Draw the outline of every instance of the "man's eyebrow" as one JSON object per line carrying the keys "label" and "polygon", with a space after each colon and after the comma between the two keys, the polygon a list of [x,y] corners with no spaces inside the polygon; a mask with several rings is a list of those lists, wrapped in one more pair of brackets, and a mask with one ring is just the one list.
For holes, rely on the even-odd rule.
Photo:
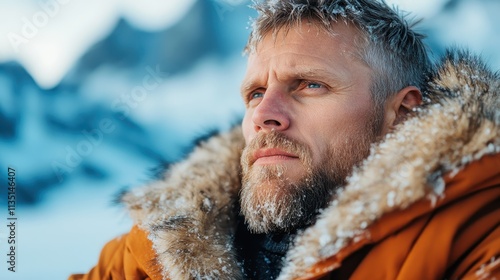
{"label": "man's eyebrow", "polygon": [[248,80],[243,82],[240,88],[240,92],[243,97],[245,94],[245,93],[254,88],[258,86],[257,85],[256,81],[252,79],[253,80]]}
{"label": "man's eyebrow", "polygon": [[256,83],[251,80],[248,80],[243,82],[240,88],[240,90],[242,93],[247,91],[254,87],[255,84]]}
{"label": "man's eyebrow", "polygon": [[304,79],[317,79],[329,81],[337,81],[342,80],[341,77],[343,75],[339,75],[339,73],[335,73],[324,69],[325,68],[321,68],[299,67],[301,68],[294,69],[292,73],[295,73],[294,76]]}
{"label": "man's eyebrow", "polygon": [[[327,83],[337,84],[344,79],[342,73],[335,73],[327,70],[323,68],[305,67],[295,67],[294,69],[290,69],[287,73],[282,74],[282,77],[286,79],[307,79],[323,81]],[[262,86],[254,79],[250,78],[242,83],[240,89],[240,93],[243,95],[250,90],[257,88]]]}

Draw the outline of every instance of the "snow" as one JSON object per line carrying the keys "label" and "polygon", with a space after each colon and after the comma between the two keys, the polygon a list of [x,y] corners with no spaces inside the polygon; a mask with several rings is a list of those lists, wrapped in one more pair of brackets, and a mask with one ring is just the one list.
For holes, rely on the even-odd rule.
{"label": "snow", "polygon": [[396,195],[395,191],[392,191],[387,194],[387,206],[392,208],[395,204],[395,199]]}
{"label": "snow", "polygon": [[89,48],[109,34],[115,26],[119,18],[123,17],[140,27],[147,30],[155,30],[165,28],[177,22],[195,2],[194,0],[177,1],[111,0],[104,1],[96,0],[51,0],[39,1],[26,0],[22,1],[6,1],[0,2],[0,16],[2,20],[0,27],[0,62],[15,60],[19,61],[29,72],[42,88],[51,88],[57,85],[68,71]]}

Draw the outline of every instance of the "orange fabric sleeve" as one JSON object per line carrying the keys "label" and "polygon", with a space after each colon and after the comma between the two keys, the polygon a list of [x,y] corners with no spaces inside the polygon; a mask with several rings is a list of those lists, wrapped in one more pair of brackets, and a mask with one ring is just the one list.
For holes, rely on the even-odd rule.
{"label": "orange fabric sleeve", "polygon": [[86,280],[109,279],[125,279],[123,272],[123,258],[125,251],[125,240],[128,234],[125,234],[110,241],[104,246],[101,252],[97,265],[93,268],[86,274],[77,274],[69,276],[69,280]]}
{"label": "orange fabric sleeve", "polygon": [[105,280],[118,279],[133,280],[141,279],[145,280],[150,279],[156,280],[162,279],[159,267],[156,263],[156,256],[152,246],[151,242],[147,237],[147,233],[143,231],[135,225],[130,232],[114,239],[108,242],[102,249],[97,265],[86,274],[75,274],[70,276],[68,280]]}
{"label": "orange fabric sleeve", "polygon": [[[494,231],[477,246],[473,252],[471,252],[458,268],[454,275],[450,278],[455,279],[500,279],[500,225],[498,225]],[[464,273],[467,268],[468,271]]]}

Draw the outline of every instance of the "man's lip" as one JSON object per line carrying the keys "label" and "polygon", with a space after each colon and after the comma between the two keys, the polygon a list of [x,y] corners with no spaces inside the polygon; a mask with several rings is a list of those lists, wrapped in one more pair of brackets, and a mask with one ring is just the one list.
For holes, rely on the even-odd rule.
{"label": "man's lip", "polygon": [[296,155],[291,153],[289,153],[283,150],[275,148],[268,148],[266,149],[260,149],[256,151],[253,155],[254,162],[262,158],[276,157],[280,157],[296,158],[300,158]]}

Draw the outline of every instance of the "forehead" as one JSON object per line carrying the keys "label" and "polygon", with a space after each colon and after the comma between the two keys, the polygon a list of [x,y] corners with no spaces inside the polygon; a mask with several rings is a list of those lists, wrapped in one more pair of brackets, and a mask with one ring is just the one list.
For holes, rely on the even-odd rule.
{"label": "forehead", "polygon": [[304,21],[294,25],[282,27],[264,34],[262,40],[256,44],[255,49],[250,53],[249,58],[257,56],[264,57],[270,53],[282,51],[317,54],[322,55],[326,58],[330,55],[335,54],[343,56],[358,57],[360,44],[362,36],[359,30],[352,25],[341,21],[332,23],[329,30],[325,27],[317,23],[309,21]]}
{"label": "forehead", "polygon": [[[275,32],[268,32],[249,55],[246,81],[259,77],[271,70],[276,70],[278,74],[311,77],[315,75],[336,75],[341,76],[345,73],[353,72],[348,68],[362,67],[366,66],[359,58],[359,48],[361,40],[360,32],[354,27],[343,22],[332,23],[330,32],[314,23],[305,22],[287,28],[282,28]],[[242,91],[246,87],[245,82],[242,86]]]}

